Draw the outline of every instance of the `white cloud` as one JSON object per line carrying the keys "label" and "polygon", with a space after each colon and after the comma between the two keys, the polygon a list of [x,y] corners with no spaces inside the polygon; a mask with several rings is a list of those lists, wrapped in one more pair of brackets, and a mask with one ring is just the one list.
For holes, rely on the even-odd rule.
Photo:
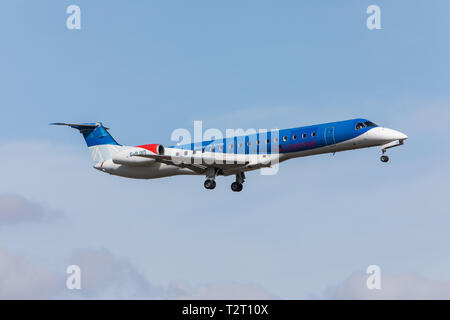
{"label": "white cloud", "polygon": [[137,270],[133,265],[126,261],[117,258],[110,252],[106,249],[79,249],[74,252],[70,259],[70,264],[74,264],[80,266],[81,270],[82,284],[82,289],[79,293],[88,298],[116,299],[119,298],[135,299],[144,298],[148,299],[155,298],[161,298],[163,295],[163,289],[151,284],[142,273]]}
{"label": "white cloud", "polygon": [[257,300],[270,299],[274,299],[275,297],[269,293],[262,287],[256,284],[244,284],[233,282],[224,282],[209,284],[204,284],[196,286],[192,286],[188,283],[183,281],[175,282],[170,285],[168,291],[168,299],[181,299],[185,300],[190,299],[198,300],[203,299],[211,299],[215,300],[220,299],[235,299],[239,300],[248,299]]}
{"label": "white cloud", "polygon": [[82,271],[82,291],[79,292],[86,298],[98,298],[147,299],[259,299],[269,299],[274,298],[265,289],[258,285],[254,284],[242,284],[234,282],[228,282],[209,284],[204,284],[197,286],[191,286],[188,282],[184,281],[173,282],[166,287],[154,285],[137,268],[127,261],[119,259],[114,256],[106,249],[82,249],[75,251],[70,260],[71,263],[79,265]]}
{"label": "white cloud", "polygon": [[65,287],[67,276],[62,270],[58,271],[53,270],[41,263],[18,253],[14,253],[3,247],[0,247],[0,299],[151,299],[271,299],[275,298],[259,285],[253,284],[242,284],[234,282],[226,282],[193,286],[184,281],[174,282],[166,287],[153,285],[140,271],[127,261],[119,259],[106,249],[81,249],[74,251],[66,265],[73,264],[80,266],[81,272],[81,290],[70,290]]}
{"label": "white cloud", "polygon": [[381,290],[369,290],[366,285],[366,281],[369,275],[361,272],[358,272],[353,274],[341,283],[335,286],[329,287],[325,292],[324,297],[328,299],[418,299],[450,299],[450,283],[432,280],[416,274],[381,274]]}
{"label": "white cloud", "polygon": [[81,271],[81,290],[70,290],[66,288],[66,280],[69,275],[65,274],[65,270],[55,271],[37,261],[20,254],[12,252],[0,246],[0,299],[76,299],[80,298],[103,299],[110,299],[163,298],[163,290],[151,285],[144,276],[140,273],[129,263],[116,258],[107,249],[81,249],[74,252],[70,259],[70,264],[80,265]]}
{"label": "white cloud", "polygon": [[26,257],[20,254],[14,253],[3,247],[0,247],[0,299],[45,299],[54,297],[63,287],[64,280],[63,277],[42,264]]}
{"label": "white cloud", "polygon": [[21,196],[12,194],[4,194],[0,196],[0,225],[5,224],[11,225],[20,223],[26,221],[38,221],[48,219],[54,216],[53,212],[44,208],[44,207],[37,203],[28,200]]}

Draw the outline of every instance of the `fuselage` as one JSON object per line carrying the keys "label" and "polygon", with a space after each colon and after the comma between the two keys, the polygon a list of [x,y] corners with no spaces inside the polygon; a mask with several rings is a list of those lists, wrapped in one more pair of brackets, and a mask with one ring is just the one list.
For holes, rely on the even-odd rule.
{"label": "fuselage", "polygon": [[[370,147],[381,146],[383,153],[389,148],[402,144],[408,137],[401,132],[379,126],[366,119],[360,118],[336,122],[263,132],[255,132],[247,134],[165,147],[154,144],[137,146],[99,145],[89,147],[93,153],[98,152],[99,148],[109,148],[111,153],[117,154],[109,159],[97,162],[94,167],[99,170],[115,175],[132,178],[149,179],[178,175],[193,174],[204,175],[205,173],[192,165],[196,163],[200,166],[216,168],[218,175],[229,175],[254,170],[273,165],[273,161],[281,162],[294,158]],[[182,165],[185,160],[187,165]]]}

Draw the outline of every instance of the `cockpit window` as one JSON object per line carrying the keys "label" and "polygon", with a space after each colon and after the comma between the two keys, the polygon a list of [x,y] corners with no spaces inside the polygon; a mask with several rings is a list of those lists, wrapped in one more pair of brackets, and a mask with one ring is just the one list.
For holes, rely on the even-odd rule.
{"label": "cockpit window", "polygon": [[356,130],[358,130],[363,128],[366,126],[361,122],[360,122],[356,124]]}
{"label": "cockpit window", "polygon": [[370,121],[366,121],[365,123],[366,127],[375,127],[378,126],[374,123]]}

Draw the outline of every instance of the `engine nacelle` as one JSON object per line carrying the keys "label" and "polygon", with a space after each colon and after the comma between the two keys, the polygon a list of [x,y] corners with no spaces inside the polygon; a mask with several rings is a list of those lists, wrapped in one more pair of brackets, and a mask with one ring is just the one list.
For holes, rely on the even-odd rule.
{"label": "engine nacelle", "polygon": [[164,154],[164,148],[162,145],[158,144],[147,144],[149,145],[144,145],[138,146],[135,148],[139,148],[147,150],[153,153],[153,154],[162,155]]}
{"label": "engine nacelle", "polygon": [[139,155],[151,154],[162,155],[164,154],[164,146],[157,144],[149,144],[145,145],[134,147],[129,148],[116,154],[112,157],[112,161],[116,164],[126,165],[131,166],[140,166],[152,164],[156,160],[143,157],[139,157]]}

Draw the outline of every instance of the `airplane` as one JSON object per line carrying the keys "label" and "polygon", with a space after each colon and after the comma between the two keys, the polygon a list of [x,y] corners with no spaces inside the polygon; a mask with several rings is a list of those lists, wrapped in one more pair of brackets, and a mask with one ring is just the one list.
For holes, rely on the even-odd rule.
{"label": "airplane", "polygon": [[51,125],[69,126],[80,131],[84,138],[91,152],[91,156],[94,161],[94,168],[103,172],[123,177],[139,179],[150,179],[181,175],[202,175],[206,177],[204,187],[211,190],[216,187],[215,177],[235,175],[236,179],[231,185],[232,192],[242,192],[246,172],[269,167],[287,160],[294,158],[379,146],[382,153],[380,160],[385,163],[389,161],[386,151],[391,148],[403,145],[408,136],[401,132],[391,129],[379,126],[367,119],[359,118],[348,120],[293,128],[240,135],[218,139],[165,147],[160,144],[150,144],[135,146],[122,146],[113,138],[101,122],[89,123],[51,123]]}

